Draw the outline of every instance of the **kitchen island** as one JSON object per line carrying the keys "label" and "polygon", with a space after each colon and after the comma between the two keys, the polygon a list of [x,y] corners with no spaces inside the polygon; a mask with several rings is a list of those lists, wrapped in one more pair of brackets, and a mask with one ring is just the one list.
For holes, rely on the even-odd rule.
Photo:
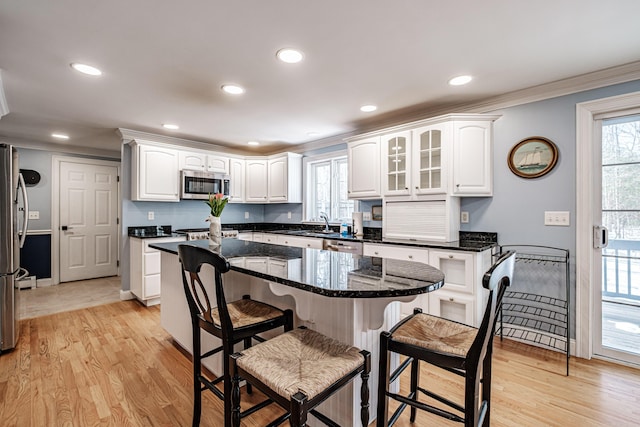
{"label": "kitchen island", "polygon": [[[292,308],[296,315],[296,326],[304,325],[341,341],[372,352],[372,370],[369,382],[371,393],[370,400],[372,419],[375,415],[377,383],[379,332],[390,328],[400,320],[400,302],[409,302],[421,294],[435,291],[444,285],[444,274],[440,271],[424,263],[354,255],[347,253],[291,247],[231,239],[224,239],[221,246],[210,248],[208,240],[151,244],[152,248],[160,250],[162,255],[161,300],[161,324],[183,348],[191,352],[191,322],[183,289],[177,250],[179,243],[209,248],[225,256],[231,265],[231,271],[224,276],[225,292],[228,300],[235,300],[245,294],[283,309]],[[358,379],[320,407],[341,425],[359,425],[360,379]],[[203,266],[205,285],[213,295],[213,274],[208,274]],[[218,340],[203,333],[203,348],[216,345]],[[218,358],[206,366],[216,374],[222,372]]]}

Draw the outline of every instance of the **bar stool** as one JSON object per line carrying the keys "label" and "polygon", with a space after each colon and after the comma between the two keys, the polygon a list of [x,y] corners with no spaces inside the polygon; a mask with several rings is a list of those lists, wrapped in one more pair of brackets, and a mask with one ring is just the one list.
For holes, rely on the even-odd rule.
{"label": "bar stool", "polygon": [[[284,311],[270,305],[250,299],[248,295],[239,300],[227,303],[224,294],[222,275],[230,270],[230,266],[225,258],[207,249],[188,245],[178,245],[178,253],[182,268],[183,285],[192,320],[194,380],[194,405],[192,426],[199,426],[201,413],[202,391],[209,390],[224,401],[225,420],[231,417],[231,389],[229,356],[233,353],[235,344],[243,341],[245,349],[251,347],[253,338],[260,343],[266,340],[256,335],[282,326],[285,331],[291,331],[293,327],[293,311],[288,309]],[[212,381],[202,374],[202,360],[222,351],[223,363],[223,375]],[[201,265],[211,265],[214,271],[215,296],[218,307],[212,307],[210,297],[200,278]],[[204,353],[201,348],[201,330],[222,340],[222,345]],[[272,403],[272,400],[266,400],[245,411],[244,416]],[[215,385],[223,381],[223,393]]]}
{"label": "bar stool", "polygon": [[320,404],[347,384],[360,373],[362,381],[361,390],[360,416],[363,427],[368,426],[369,416],[369,395],[368,380],[370,372],[370,353],[340,342],[304,327],[300,327],[231,356],[232,384],[232,427],[240,427],[240,380],[243,379],[257,388],[288,412],[267,425],[270,427],[279,425],[288,419],[292,427],[305,427],[309,413],[326,425],[332,427],[341,426],[328,417],[314,409]]}
{"label": "bar stool", "polygon": [[[378,393],[377,427],[387,427],[393,425],[407,405],[411,406],[410,422],[415,422],[417,408],[451,420],[463,423],[466,427],[489,426],[490,415],[491,367],[493,339],[496,321],[496,315],[506,288],[512,282],[515,259],[515,252],[511,251],[503,254],[482,277],[483,288],[490,290],[488,301],[481,325],[477,328],[423,313],[420,309],[415,309],[413,314],[396,325],[388,332],[381,332],[380,351],[380,367]],[[447,398],[419,386],[420,360],[465,378],[464,391],[464,406]],[[389,387],[410,364],[411,368],[410,393],[406,396],[390,392]],[[394,372],[390,374],[389,351],[408,357]],[[418,396],[419,392],[447,406],[437,406],[419,401]],[[392,416],[388,419],[388,397],[401,403]],[[459,413],[452,412],[445,407],[452,408]]]}

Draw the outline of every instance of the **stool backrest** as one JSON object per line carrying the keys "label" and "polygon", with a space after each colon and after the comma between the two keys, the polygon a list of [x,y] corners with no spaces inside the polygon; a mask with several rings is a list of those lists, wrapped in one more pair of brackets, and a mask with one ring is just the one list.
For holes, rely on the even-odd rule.
{"label": "stool backrest", "polygon": [[213,267],[214,273],[215,296],[223,335],[230,336],[232,332],[232,323],[227,308],[223,287],[222,275],[230,270],[229,262],[222,256],[204,248],[188,245],[178,245],[178,254],[181,264],[183,285],[193,323],[202,319],[214,325],[212,311],[213,307],[208,293],[200,277],[200,272],[202,265],[209,265]]}
{"label": "stool backrest", "polygon": [[502,299],[507,287],[512,283],[516,255],[515,251],[510,251],[502,254],[484,275],[482,281],[483,287],[489,291],[489,296],[483,319],[475,339],[468,354],[469,358],[478,361],[483,359],[494,334],[497,317],[497,313],[501,305]]}

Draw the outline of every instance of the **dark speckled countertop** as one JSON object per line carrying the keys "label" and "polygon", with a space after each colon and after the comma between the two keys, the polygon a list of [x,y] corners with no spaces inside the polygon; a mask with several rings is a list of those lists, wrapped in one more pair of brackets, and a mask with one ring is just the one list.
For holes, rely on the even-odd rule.
{"label": "dark speckled countertop", "polygon": [[329,251],[317,249],[306,249],[233,239],[223,239],[221,247],[209,247],[209,240],[199,240],[184,242],[150,244],[151,248],[177,255],[178,245],[185,244],[207,248],[220,253],[227,258],[233,270],[274,282],[330,297],[357,298],[395,297],[421,294],[433,291],[443,286],[445,276],[440,270],[423,263],[354,255],[349,253]]}

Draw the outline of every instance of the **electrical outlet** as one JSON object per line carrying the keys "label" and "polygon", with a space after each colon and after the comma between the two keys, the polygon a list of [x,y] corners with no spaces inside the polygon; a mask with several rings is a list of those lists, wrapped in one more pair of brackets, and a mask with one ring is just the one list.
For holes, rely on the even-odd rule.
{"label": "electrical outlet", "polygon": [[249,219],[249,212],[247,211],[245,211],[244,217],[245,219]]}
{"label": "electrical outlet", "polygon": [[462,210],[460,217],[460,222],[463,223],[468,223],[469,221],[469,212],[463,211]]}
{"label": "electrical outlet", "polygon": [[148,214],[148,220],[154,220],[155,216],[154,212],[153,211],[149,211]]}
{"label": "electrical outlet", "polygon": [[371,212],[363,212],[363,221],[371,221]]}
{"label": "electrical outlet", "polygon": [[544,226],[570,226],[570,213],[567,211],[545,211],[544,216]]}
{"label": "electrical outlet", "polygon": [[289,211],[287,215],[287,218],[290,219],[292,218],[292,212]]}
{"label": "electrical outlet", "polygon": [[39,211],[29,211],[28,214],[28,219],[38,220],[39,218]]}

